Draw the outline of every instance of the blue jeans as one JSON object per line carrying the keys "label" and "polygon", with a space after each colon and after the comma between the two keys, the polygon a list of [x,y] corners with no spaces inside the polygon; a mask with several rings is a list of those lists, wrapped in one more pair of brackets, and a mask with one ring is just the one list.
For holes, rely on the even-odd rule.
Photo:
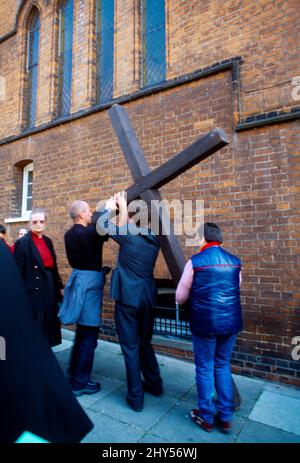
{"label": "blue jeans", "polygon": [[[233,392],[230,363],[230,358],[236,339],[237,334],[226,334],[213,336],[201,337],[193,335],[193,343],[196,373],[196,380],[198,396],[198,406],[201,417],[207,422],[212,424],[214,419],[215,406],[219,416],[222,421],[230,421],[233,413]],[[214,390],[217,392],[217,399],[214,406],[213,400]]]}

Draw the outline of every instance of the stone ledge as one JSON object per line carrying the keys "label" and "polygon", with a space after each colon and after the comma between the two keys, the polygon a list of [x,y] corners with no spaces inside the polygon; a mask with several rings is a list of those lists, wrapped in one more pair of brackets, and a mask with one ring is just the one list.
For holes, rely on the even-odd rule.
{"label": "stone ledge", "polygon": [[61,115],[48,122],[43,123],[37,127],[26,129],[22,132],[12,135],[0,140],[0,146],[4,145],[49,129],[90,115],[96,113],[109,109],[114,104],[123,104],[137,100],[159,92],[190,83],[215,74],[221,72],[231,70],[232,78],[233,93],[237,95],[236,86],[238,75],[237,69],[242,62],[242,56],[237,56],[213,64],[209,66],[199,69],[191,73],[182,75],[148,87],[144,87],[132,93],[122,95],[104,103],[98,103],[87,108],[78,110],[74,113],[67,115]]}
{"label": "stone ledge", "polygon": [[158,335],[154,335],[152,339],[152,343],[154,347],[164,347],[172,349],[180,349],[180,350],[192,352],[192,342],[188,340],[183,340],[178,338],[174,339],[163,337]]}
{"label": "stone ledge", "polygon": [[10,223],[28,222],[29,222],[29,217],[18,217],[16,218],[8,218],[4,220],[4,222],[9,224]]}

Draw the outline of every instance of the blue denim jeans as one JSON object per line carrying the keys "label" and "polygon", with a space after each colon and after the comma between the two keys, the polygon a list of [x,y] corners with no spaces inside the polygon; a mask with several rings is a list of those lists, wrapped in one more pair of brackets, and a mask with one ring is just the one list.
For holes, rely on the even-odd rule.
{"label": "blue denim jeans", "polygon": [[[201,417],[208,423],[213,423],[214,418],[215,408],[221,420],[226,421],[230,421],[233,413],[233,392],[230,363],[230,358],[236,339],[236,334],[228,334],[214,336],[200,337],[193,335],[193,343],[196,373],[196,380],[198,396],[198,406]],[[213,398],[215,389],[217,393],[217,399],[214,404]]]}

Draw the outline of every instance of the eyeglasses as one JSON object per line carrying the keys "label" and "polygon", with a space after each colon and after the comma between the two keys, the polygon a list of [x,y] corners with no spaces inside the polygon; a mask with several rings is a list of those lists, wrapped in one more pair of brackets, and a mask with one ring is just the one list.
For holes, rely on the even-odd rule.
{"label": "eyeglasses", "polygon": [[35,225],[39,223],[42,224],[46,223],[45,222],[45,220],[33,220],[32,223],[33,224]]}

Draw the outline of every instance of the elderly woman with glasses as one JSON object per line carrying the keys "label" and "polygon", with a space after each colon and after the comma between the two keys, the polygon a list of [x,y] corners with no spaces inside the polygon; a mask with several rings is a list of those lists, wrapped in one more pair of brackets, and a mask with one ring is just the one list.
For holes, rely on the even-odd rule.
{"label": "elderly woman with glasses", "polygon": [[33,209],[30,215],[30,232],[25,235],[22,239],[16,241],[14,252],[15,259],[21,273],[30,302],[36,319],[41,329],[47,338],[50,345],[52,347],[61,343],[61,339],[60,322],[57,316],[58,310],[58,303],[61,301],[63,292],[63,285],[58,272],[55,253],[53,244],[50,238],[44,235],[46,223],[46,212],[42,209]]}

